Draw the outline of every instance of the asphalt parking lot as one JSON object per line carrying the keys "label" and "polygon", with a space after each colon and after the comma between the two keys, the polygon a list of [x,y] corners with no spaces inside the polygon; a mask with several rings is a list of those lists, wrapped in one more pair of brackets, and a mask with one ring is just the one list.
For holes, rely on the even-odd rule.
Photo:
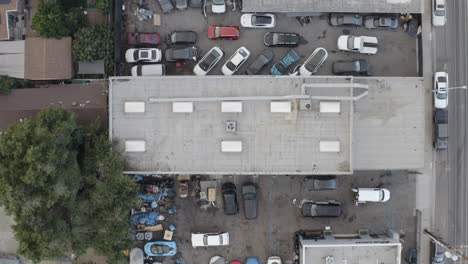
{"label": "asphalt parking lot", "polygon": [[[155,26],[152,19],[145,21],[139,21],[134,14],[136,5],[128,3],[125,11],[126,17],[124,24],[126,32],[156,32],[160,34],[163,40],[165,34],[173,31],[190,30],[197,32],[199,41],[195,44],[201,51],[201,57],[212,47],[216,45],[222,48],[225,53],[224,57],[209,74],[214,75],[220,75],[222,65],[240,46],[244,46],[251,52],[251,56],[239,71],[241,74],[246,68],[262,50],[266,48],[263,43],[263,37],[266,32],[292,32],[299,33],[308,42],[295,49],[301,57],[301,63],[318,47],[324,47],[329,53],[328,59],[323,67],[319,70],[318,75],[331,75],[332,63],[337,60],[343,60],[363,58],[369,61],[372,73],[376,76],[417,76],[417,46],[416,39],[407,35],[401,27],[395,30],[372,30],[362,27],[358,28],[350,27],[335,27],[329,26],[327,16],[314,17],[310,23],[303,26],[294,18],[281,14],[277,14],[277,23],[274,29],[252,29],[240,28],[240,40],[211,40],[207,38],[207,28],[211,25],[240,25],[241,11],[232,12],[232,6],[227,6],[227,13],[222,15],[208,14],[206,19],[200,9],[190,8],[168,14],[162,14],[158,3],[154,0],[144,0],[148,8],[161,15],[161,26]],[[336,44],[338,36],[343,34],[376,36],[379,42],[379,52],[375,55],[362,55],[354,53],[337,51]],[[166,64],[167,74],[172,75],[186,75],[193,74],[192,70],[195,63],[190,62],[181,67],[176,68],[174,63],[169,63],[162,60]],[[275,54],[274,63],[285,55],[290,48],[270,48]],[[168,47],[164,42],[157,46],[164,51]],[[264,69],[263,74],[268,74],[268,70],[273,63],[271,63]],[[122,55],[128,46],[122,45]],[[126,44],[126,33],[122,43]]]}
{"label": "asphalt parking lot", "polygon": [[[280,255],[284,261],[293,260],[294,246],[293,239],[295,231],[322,229],[326,226],[331,226],[335,233],[349,234],[361,229],[367,229],[372,233],[385,234],[387,229],[392,229],[401,234],[404,241],[402,256],[404,258],[409,249],[415,247],[415,239],[416,219],[414,215],[415,201],[415,177],[404,172],[355,172],[354,176],[342,176],[338,178],[338,189],[331,191],[305,191],[303,187],[303,177],[275,176],[261,176],[257,177],[241,176],[226,176],[219,178],[217,208],[212,207],[207,210],[200,209],[192,197],[176,200],[177,210],[175,217],[176,230],[175,237],[178,247],[178,253],[176,257],[181,258],[187,263],[207,263],[212,256],[219,255],[224,256],[228,261],[233,260],[244,261],[245,257],[257,256],[263,264],[269,256]],[[321,200],[333,199],[342,202],[343,212],[341,216],[336,218],[303,218],[299,209],[293,202],[299,203],[302,199]],[[381,187],[387,187],[391,193],[391,200],[385,203],[367,203],[357,207],[352,203],[353,196],[350,187]],[[244,215],[240,190],[242,184],[250,181],[256,183],[259,188],[259,205],[258,218],[254,220],[245,220]],[[230,232],[230,246],[226,247],[196,248],[191,247],[190,236],[191,232]],[[237,193],[240,210],[238,214],[233,216],[224,215],[220,193],[220,188],[223,182],[234,182],[237,186]]]}

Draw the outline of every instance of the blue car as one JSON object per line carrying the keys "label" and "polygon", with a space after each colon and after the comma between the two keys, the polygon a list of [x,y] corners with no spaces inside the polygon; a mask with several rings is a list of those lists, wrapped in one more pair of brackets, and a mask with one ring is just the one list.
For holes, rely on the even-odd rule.
{"label": "blue car", "polygon": [[260,264],[260,263],[257,257],[250,257],[246,259],[245,264]]}
{"label": "blue car", "polygon": [[177,252],[177,246],[175,241],[157,241],[153,242],[150,242],[145,244],[144,249],[145,254],[148,256],[174,256]]}
{"label": "blue car", "polygon": [[271,67],[270,72],[273,75],[282,75],[286,74],[291,67],[300,59],[299,55],[293,50],[290,50],[281,60],[276,63]]}

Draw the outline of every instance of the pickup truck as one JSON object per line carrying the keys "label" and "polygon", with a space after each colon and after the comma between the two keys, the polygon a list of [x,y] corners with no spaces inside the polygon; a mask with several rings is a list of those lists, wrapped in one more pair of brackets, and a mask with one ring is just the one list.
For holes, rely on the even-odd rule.
{"label": "pickup truck", "polygon": [[360,53],[367,54],[377,54],[378,41],[376,37],[364,36],[358,36],[342,35],[338,38],[337,45],[338,49],[340,50]]}
{"label": "pickup truck", "polygon": [[434,117],[435,131],[434,148],[437,150],[442,150],[447,149],[448,145],[448,114],[446,110],[444,109],[436,109]]}

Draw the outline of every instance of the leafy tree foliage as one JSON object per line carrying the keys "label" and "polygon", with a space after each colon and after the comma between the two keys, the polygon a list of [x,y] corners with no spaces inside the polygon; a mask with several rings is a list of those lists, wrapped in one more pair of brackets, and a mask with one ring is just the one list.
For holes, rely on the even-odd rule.
{"label": "leafy tree foliage", "polygon": [[109,14],[109,10],[110,6],[109,0],[96,0],[96,8],[100,10],[102,13],[106,15]]}
{"label": "leafy tree foliage", "polygon": [[59,2],[52,0],[42,0],[39,5],[36,13],[33,18],[32,23],[33,27],[42,38],[55,38],[59,39],[63,37],[71,36],[75,32],[84,25],[84,14],[80,8],[66,8]]}
{"label": "leafy tree foliage", "polygon": [[60,108],[47,108],[39,113],[35,119],[25,121],[12,126],[0,137],[0,205],[5,206],[7,212],[15,217],[14,229],[16,237],[20,244],[19,253],[37,262],[43,259],[63,256],[71,253],[82,254],[89,246],[107,255],[111,263],[119,263],[123,257],[122,250],[128,248],[131,244],[128,234],[130,223],[128,219],[128,210],[137,204],[134,181],[122,173],[124,164],[121,155],[110,150],[110,143],[105,132],[96,125],[82,128],[75,123],[73,112]]}
{"label": "leafy tree foliage", "polygon": [[21,79],[14,78],[7,76],[1,76],[0,74],[0,95],[4,94],[8,94],[10,93],[12,89],[19,88],[23,88],[29,85],[30,84],[26,81]]}

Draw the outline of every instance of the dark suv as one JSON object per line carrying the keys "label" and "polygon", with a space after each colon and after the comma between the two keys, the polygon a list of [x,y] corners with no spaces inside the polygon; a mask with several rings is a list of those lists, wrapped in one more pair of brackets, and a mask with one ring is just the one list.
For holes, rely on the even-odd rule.
{"label": "dark suv", "polygon": [[192,44],[196,43],[197,39],[197,35],[196,32],[190,31],[175,31],[166,35],[166,41],[168,45],[187,44]]}
{"label": "dark suv", "polygon": [[238,207],[237,196],[236,187],[234,183],[228,182],[229,183],[224,183],[222,186],[222,193],[223,197],[224,211],[225,215],[234,215],[238,213]]}
{"label": "dark suv", "polygon": [[334,74],[339,75],[359,75],[370,76],[371,74],[369,70],[369,66],[367,61],[365,60],[353,60],[351,61],[336,61],[333,65],[332,70]]}
{"label": "dark suv", "polygon": [[311,201],[303,203],[302,208],[302,213],[304,217],[339,217],[341,214],[341,203],[336,201],[328,200],[330,201]]}

